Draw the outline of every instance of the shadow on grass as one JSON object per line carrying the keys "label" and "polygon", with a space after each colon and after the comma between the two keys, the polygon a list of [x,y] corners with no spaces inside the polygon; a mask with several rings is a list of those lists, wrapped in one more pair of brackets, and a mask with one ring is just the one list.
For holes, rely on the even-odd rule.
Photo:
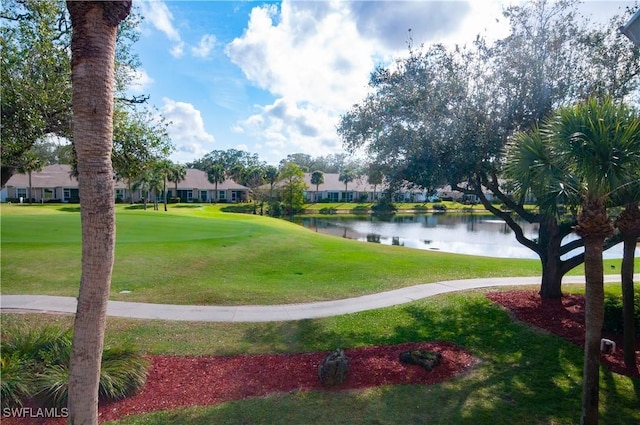
{"label": "shadow on grass", "polygon": [[[401,306],[323,319],[251,324],[244,329],[241,342],[262,352],[330,351],[339,348],[347,349],[362,346],[388,345],[416,341],[451,341],[464,348],[480,361],[472,370],[446,382],[434,385],[396,385],[366,389],[361,391],[298,391],[224,403],[217,406],[186,408],[131,417],[117,423],[128,424],[184,424],[201,425],[213,423],[236,424],[385,424],[531,424],[550,423],[569,424],[578,422],[581,408],[582,349],[559,338],[513,321],[505,310],[488,301],[480,292],[435,297]],[[636,411],[640,381],[623,378],[609,372],[604,372],[601,390],[601,422],[614,425],[639,423],[640,414]]]}
{"label": "shadow on grass", "polygon": [[179,208],[183,209],[185,208],[192,209],[201,208],[201,205],[199,204],[168,204],[168,208]]}
{"label": "shadow on grass", "polygon": [[80,206],[71,207],[69,206],[64,206],[66,207],[61,207],[58,209],[59,211],[68,212],[80,212],[81,208]]}
{"label": "shadow on grass", "polygon": [[[372,311],[328,319],[270,324],[247,332],[245,338],[247,343],[267,344],[277,340],[284,350],[300,351],[298,341],[304,341],[304,347],[324,351],[368,345],[388,345],[408,342],[445,340],[453,342],[464,348],[480,360],[480,364],[471,372],[456,380],[440,384],[421,401],[421,418],[428,418],[428,423],[574,423],[578,421],[581,409],[582,349],[555,336],[514,322],[504,310],[494,305],[481,295],[458,295],[441,299],[435,303],[425,300],[394,308],[391,315],[382,311]],[[639,400],[621,396],[615,382],[623,382],[638,387],[638,381],[615,380],[611,378],[602,385],[602,423],[615,424],[637,423],[639,415],[633,410]],[[423,405],[430,406],[439,412],[435,420]],[[398,390],[391,390],[386,397],[395,398]],[[635,394],[628,387],[622,394]],[[389,316],[395,316],[394,323],[388,323]]]}

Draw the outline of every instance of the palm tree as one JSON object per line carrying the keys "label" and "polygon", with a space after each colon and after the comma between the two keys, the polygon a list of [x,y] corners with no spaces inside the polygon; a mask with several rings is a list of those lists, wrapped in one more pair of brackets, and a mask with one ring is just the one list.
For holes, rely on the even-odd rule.
{"label": "palm tree", "polygon": [[581,424],[598,424],[600,338],[604,315],[603,265],[602,256],[604,240],[613,235],[613,224],[607,212],[606,203],[613,192],[637,179],[637,171],[640,167],[640,120],[631,109],[622,104],[616,105],[611,98],[600,101],[593,99],[575,106],[561,109],[542,131],[552,144],[555,155],[567,165],[570,173],[578,183],[573,189],[583,198],[575,232],[584,240],[585,252],[586,301],[585,306],[585,346]]}
{"label": "palm tree", "polygon": [[160,190],[162,190],[163,198],[164,211],[167,212],[167,182],[174,168],[174,164],[168,159],[165,159],[158,162],[155,167],[155,171],[158,175],[161,180],[162,184]]}
{"label": "palm tree", "polygon": [[185,166],[181,164],[173,164],[169,171],[168,176],[168,180],[175,183],[175,197],[178,197],[178,183],[185,180],[187,172],[187,170]]}
{"label": "palm tree", "polygon": [[376,189],[378,185],[381,185],[384,179],[384,174],[381,168],[380,168],[372,164],[368,166],[367,175],[367,182],[374,187],[372,201],[376,201]]}
{"label": "palm tree", "polygon": [[217,163],[211,165],[207,172],[208,177],[208,181],[214,184],[215,188],[214,202],[218,202],[218,184],[225,182],[225,170],[223,165]]}
{"label": "palm tree", "polygon": [[640,234],[640,175],[636,182],[615,193],[625,206],[613,225],[619,230],[623,241],[623,255],[621,271],[623,314],[623,350],[625,366],[631,370],[635,370],[636,366],[635,346],[634,291],[634,281],[633,283],[635,250]]}
{"label": "palm tree", "polygon": [[69,424],[98,424],[98,388],[106,322],[106,315],[115,250],[115,192],[111,157],[113,134],[113,109],[115,46],[118,26],[130,13],[132,2],[128,0],[106,2],[94,1],[70,1],[66,3],[70,15],[72,28],[71,55],[72,100],[73,110],[73,138],[77,156],[78,181],[81,200],[82,252],[82,266],[79,294],[77,301],[68,383],[68,394]]}
{"label": "palm tree", "polygon": [[354,180],[355,180],[356,175],[355,173],[352,169],[348,168],[342,171],[339,176],[339,181],[344,182],[345,186],[345,193],[344,198],[345,202],[347,202],[347,198],[348,184]]}
{"label": "palm tree", "polygon": [[315,185],[316,186],[315,199],[317,203],[318,197],[319,185],[324,183],[324,173],[321,171],[314,171],[311,176],[311,183]]}
{"label": "palm tree", "polygon": [[275,184],[278,180],[279,173],[278,169],[274,166],[273,165],[269,165],[265,167],[265,180],[269,183],[270,187],[269,194],[269,199],[272,199],[273,195],[273,189],[275,185]]}
{"label": "palm tree", "polygon": [[520,133],[513,137],[506,149],[504,175],[510,185],[513,196],[522,205],[527,196],[532,195],[536,201],[537,211],[524,211],[527,221],[539,224],[538,239],[535,243],[523,237],[516,232],[516,236],[520,242],[534,251],[539,257],[542,264],[542,282],[539,295],[546,299],[558,299],[562,296],[561,287],[562,276],[577,265],[583,262],[577,255],[563,260],[562,255],[582,246],[583,242],[579,240],[562,245],[563,239],[573,232],[573,227],[576,223],[574,216],[568,219],[564,213],[567,208],[574,209],[580,205],[581,199],[571,188],[576,186],[567,170],[567,164],[553,153],[548,139],[541,133],[541,129],[537,127],[527,133]]}
{"label": "palm tree", "polygon": [[20,161],[19,168],[20,173],[28,173],[28,199],[30,206],[32,203],[33,196],[32,183],[32,172],[38,172],[42,170],[43,164],[41,160],[37,154],[34,151],[30,150],[24,153]]}

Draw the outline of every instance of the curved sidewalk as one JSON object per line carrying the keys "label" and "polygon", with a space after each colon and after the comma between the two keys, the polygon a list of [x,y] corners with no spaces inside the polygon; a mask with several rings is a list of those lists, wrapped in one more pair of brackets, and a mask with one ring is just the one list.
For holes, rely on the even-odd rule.
{"label": "curved sidewalk", "polygon": [[[444,281],[407,287],[395,290],[346,299],[310,303],[255,306],[203,306],[156,304],[118,301],[109,301],[107,316],[141,319],[217,322],[263,322],[297,320],[326,317],[358,312],[397,305],[440,294],[479,288],[524,285],[538,285],[541,279],[536,277],[481,278],[477,279]],[[70,297],[35,295],[0,295],[0,310],[7,312],[14,310],[25,312],[56,313],[74,314],[76,310],[76,298]],[[565,276],[563,283],[584,283],[584,276]],[[605,275],[605,282],[620,282],[620,275]],[[640,280],[640,274],[635,274],[634,281]]]}

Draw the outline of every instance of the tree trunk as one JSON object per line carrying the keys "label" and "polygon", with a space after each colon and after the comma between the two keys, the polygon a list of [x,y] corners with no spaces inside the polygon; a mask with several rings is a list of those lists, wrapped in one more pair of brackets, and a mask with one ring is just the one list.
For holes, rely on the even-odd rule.
{"label": "tree trunk", "polygon": [[133,205],[134,203],[133,197],[132,186],[131,178],[128,178],[127,180],[127,184],[128,188],[130,205]]}
{"label": "tree trunk", "polygon": [[562,293],[561,286],[563,277],[566,272],[562,267],[562,262],[560,252],[562,238],[559,232],[558,225],[555,219],[541,220],[538,234],[540,247],[540,257],[542,265],[542,277],[541,286],[539,294],[544,299],[558,299],[562,297]]}
{"label": "tree trunk", "polygon": [[130,13],[131,1],[88,2],[67,1],[72,24],[72,76],[73,138],[77,153],[78,181],[81,205],[82,247],[82,269],[70,362],[68,400],[70,424],[98,424],[98,389],[108,300],[115,248],[115,216],[113,171],[111,161],[113,130],[112,124],[114,79],[114,60],[117,26]]}
{"label": "tree trunk", "polygon": [[166,183],[166,179],[164,179],[163,182],[163,196],[164,210],[166,213],[167,209],[167,196]]}
{"label": "tree trunk", "polygon": [[640,231],[640,210],[638,206],[638,202],[632,202],[626,206],[619,216],[615,223],[619,230],[622,237],[624,246],[621,273],[622,290],[623,312],[623,354],[625,366],[632,370],[636,370],[635,345],[634,292],[634,281],[633,283],[635,250]]}
{"label": "tree trunk", "polygon": [[595,238],[590,240],[585,240],[585,276],[586,280],[585,309],[585,339],[582,400],[582,410],[581,425],[594,425],[598,423],[599,389],[600,345],[602,325],[604,318],[604,287],[602,253],[602,246],[603,240]]}
{"label": "tree trunk", "polygon": [[584,240],[585,254],[585,276],[586,282],[585,305],[585,338],[582,401],[581,425],[597,425],[599,413],[599,376],[601,331],[604,318],[604,275],[602,254],[605,239],[613,234],[613,226],[607,214],[602,198],[594,198],[587,196],[584,201],[575,231]]}
{"label": "tree trunk", "polygon": [[28,199],[29,205],[32,205],[32,172],[30,171],[28,171],[28,180],[29,188]]}
{"label": "tree trunk", "polygon": [[636,370],[635,341],[634,294],[634,283],[633,279],[634,271],[634,263],[635,251],[638,238],[637,235],[633,235],[624,238],[623,256],[621,272],[623,310],[623,353],[625,366],[632,370]]}

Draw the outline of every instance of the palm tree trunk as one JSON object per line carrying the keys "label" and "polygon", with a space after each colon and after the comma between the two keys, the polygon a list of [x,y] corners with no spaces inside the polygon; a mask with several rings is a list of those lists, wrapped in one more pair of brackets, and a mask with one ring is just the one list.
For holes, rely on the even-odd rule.
{"label": "palm tree trunk", "polygon": [[134,202],[133,199],[132,185],[131,178],[128,178],[127,183],[128,181],[128,185],[129,199],[130,203],[132,206]]}
{"label": "palm tree trunk", "polygon": [[584,264],[586,285],[585,302],[585,340],[582,397],[582,406],[581,425],[597,425],[599,413],[599,376],[601,332],[604,319],[604,274],[602,253],[605,239],[613,234],[613,225],[606,212],[603,198],[597,198],[587,195],[578,218],[578,224],[575,228],[576,233],[584,239],[585,255],[585,260]]}
{"label": "palm tree trunk", "polygon": [[586,281],[585,308],[585,337],[582,406],[581,425],[594,425],[598,423],[600,350],[601,333],[604,317],[604,288],[602,250],[604,239],[592,238],[585,240],[585,277]]}
{"label": "palm tree trunk", "polygon": [[32,172],[30,171],[29,170],[28,175],[29,192],[28,195],[29,201],[29,205],[32,205]]}
{"label": "palm tree trunk", "polygon": [[621,213],[616,221],[616,226],[620,231],[623,241],[623,255],[621,271],[623,314],[623,355],[625,366],[631,370],[636,370],[635,344],[634,293],[634,284],[633,280],[634,270],[635,249],[640,233],[640,210],[638,206],[638,202],[632,202],[627,205]]}
{"label": "palm tree trunk", "polygon": [[166,213],[167,209],[167,196],[166,183],[166,179],[163,179],[163,194],[164,210]]}
{"label": "palm tree trunk", "polygon": [[72,24],[72,78],[73,138],[77,154],[78,181],[81,204],[82,250],[82,269],[70,362],[68,394],[69,424],[98,424],[98,391],[108,299],[114,258],[115,242],[115,206],[113,201],[115,192],[111,159],[113,133],[112,120],[113,111],[114,61],[117,26],[130,13],[131,1],[95,2],[67,1]]}
{"label": "palm tree trunk", "polygon": [[638,238],[636,234],[629,237],[625,237],[623,243],[623,256],[621,272],[623,311],[623,354],[625,366],[632,370],[636,370],[635,341],[634,294],[634,283],[633,279],[634,271],[634,263],[635,251]]}

